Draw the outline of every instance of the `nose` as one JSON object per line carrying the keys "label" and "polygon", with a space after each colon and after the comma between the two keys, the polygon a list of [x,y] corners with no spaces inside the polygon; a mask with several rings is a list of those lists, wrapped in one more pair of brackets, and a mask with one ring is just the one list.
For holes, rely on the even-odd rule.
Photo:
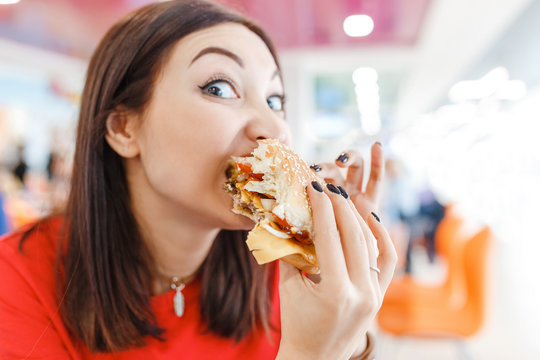
{"label": "nose", "polygon": [[246,128],[246,134],[249,139],[254,142],[257,140],[266,139],[277,139],[281,142],[290,145],[290,130],[288,125],[281,116],[266,105],[265,109],[257,108],[259,109],[253,109],[250,119]]}

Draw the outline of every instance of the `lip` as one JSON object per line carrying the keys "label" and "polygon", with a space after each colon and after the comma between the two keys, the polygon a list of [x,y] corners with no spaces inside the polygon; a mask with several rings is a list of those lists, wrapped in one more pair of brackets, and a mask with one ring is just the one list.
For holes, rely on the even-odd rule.
{"label": "lip", "polygon": [[231,156],[238,157],[251,157],[253,156],[252,153],[254,150],[253,148],[251,151],[242,155],[236,156],[238,155],[233,155]]}

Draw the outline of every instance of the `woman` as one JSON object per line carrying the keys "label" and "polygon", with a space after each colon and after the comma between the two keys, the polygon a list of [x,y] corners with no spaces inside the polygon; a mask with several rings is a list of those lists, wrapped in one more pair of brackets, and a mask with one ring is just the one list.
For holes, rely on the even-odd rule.
{"label": "woman", "polygon": [[[125,17],[107,33],[91,59],[81,105],[71,192],[65,215],[42,221],[24,234],[15,234],[0,241],[0,270],[8,280],[0,292],[0,353],[3,358],[132,358],[317,359],[347,359],[372,353],[365,334],[376,313],[393,272],[395,254],[385,230],[369,211],[378,191],[382,158],[379,144],[372,148],[374,164],[366,193],[358,191],[362,173],[357,155],[352,152],[340,157],[339,166],[350,168],[346,181],[337,177],[336,165],[323,165],[323,176],[347,187],[366,221],[362,219],[346,196],[307,187],[313,210],[316,249],[321,267],[321,279],[309,279],[286,264],[258,266],[244,244],[245,230],[253,227],[250,219],[231,213],[232,201],[222,189],[229,157],[249,154],[260,138],[276,138],[289,143],[288,129],[284,119],[282,82],[275,50],[263,31],[240,15],[205,1],[173,1],[149,5]],[[174,312],[172,287],[182,291],[185,300],[183,315]],[[375,256],[375,237],[382,255]]]}

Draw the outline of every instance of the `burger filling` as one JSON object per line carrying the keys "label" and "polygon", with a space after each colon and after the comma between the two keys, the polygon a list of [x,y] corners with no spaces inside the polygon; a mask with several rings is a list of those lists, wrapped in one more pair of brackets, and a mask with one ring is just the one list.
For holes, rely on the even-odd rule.
{"label": "burger filling", "polygon": [[288,224],[286,220],[279,217],[272,211],[276,206],[276,201],[274,197],[268,194],[245,190],[245,185],[251,182],[263,181],[264,174],[257,173],[253,173],[251,165],[238,162],[234,162],[227,171],[228,182],[225,185],[225,189],[234,196],[234,210],[238,213],[248,216],[255,222],[265,222],[264,227],[270,232],[278,237],[289,238],[293,238],[299,242],[305,244],[313,244],[308,233],[301,231],[296,231]]}

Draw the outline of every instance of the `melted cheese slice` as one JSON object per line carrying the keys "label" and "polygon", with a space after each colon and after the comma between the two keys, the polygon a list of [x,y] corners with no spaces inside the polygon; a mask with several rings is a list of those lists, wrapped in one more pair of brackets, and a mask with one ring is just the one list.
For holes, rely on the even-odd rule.
{"label": "melted cheese slice", "polygon": [[257,225],[254,229],[249,232],[246,243],[259,264],[264,264],[284,257],[290,255],[297,254],[313,260],[315,259],[315,250],[314,245],[305,245],[292,240],[278,237],[272,234],[265,229],[262,223]]}

